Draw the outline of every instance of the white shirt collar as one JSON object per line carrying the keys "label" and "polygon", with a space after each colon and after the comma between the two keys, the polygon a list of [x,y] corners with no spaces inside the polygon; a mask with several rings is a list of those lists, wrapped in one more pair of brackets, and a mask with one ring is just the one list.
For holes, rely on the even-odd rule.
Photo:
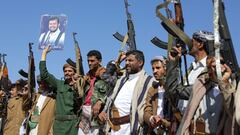
{"label": "white shirt collar", "polygon": [[193,68],[194,69],[198,68],[199,67],[206,67],[206,62],[207,56],[205,57],[198,62],[194,62],[196,61],[192,62]]}
{"label": "white shirt collar", "polygon": [[52,35],[50,36],[58,36],[60,32],[61,32],[59,28],[54,32],[47,31],[49,32],[47,33]]}
{"label": "white shirt collar", "polygon": [[133,79],[139,76],[140,76],[142,70],[134,74],[129,74],[129,80]]}

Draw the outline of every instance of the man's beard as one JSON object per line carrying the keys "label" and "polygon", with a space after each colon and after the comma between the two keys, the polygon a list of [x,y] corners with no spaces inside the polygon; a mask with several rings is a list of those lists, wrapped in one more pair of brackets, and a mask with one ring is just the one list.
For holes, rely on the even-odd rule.
{"label": "man's beard", "polygon": [[50,29],[51,34],[52,33],[56,32],[58,28],[57,28],[53,30]]}
{"label": "man's beard", "polygon": [[66,83],[70,83],[72,81],[72,77],[68,76],[65,76],[64,79]]}
{"label": "man's beard", "polygon": [[129,74],[135,74],[139,72],[141,70],[134,69],[130,69],[132,68],[128,69],[126,67],[126,72]]}

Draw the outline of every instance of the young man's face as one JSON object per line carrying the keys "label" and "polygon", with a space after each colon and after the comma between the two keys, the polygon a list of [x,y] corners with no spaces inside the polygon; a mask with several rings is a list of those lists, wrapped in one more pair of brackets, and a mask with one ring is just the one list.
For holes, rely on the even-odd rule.
{"label": "young man's face", "polygon": [[58,29],[59,25],[57,20],[56,19],[54,20],[50,20],[49,23],[49,30],[52,32],[54,32]]}
{"label": "young man's face", "polygon": [[156,80],[160,80],[160,78],[164,76],[166,73],[166,71],[161,61],[157,60],[159,61],[154,61],[152,64],[152,68],[153,74]]}
{"label": "young man's face", "polygon": [[125,68],[126,66],[126,72],[130,74],[134,74],[139,72],[140,71],[141,71],[143,63],[143,61],[140,61],[136,59],[135,55],[130,54],[130,56],[129,54],[126,58]]}
{"label": "young man's face", "polygon": [[66,67],[64,70],[64,79],[67,80],[72,79],[72,77],[73,77],[75,73],[73,69],[70,67]]}
{"label": "young man's face", "polygon": [[93,70],[98,68],[101,63],[102,62],[95,57],[97,56],[89,56],[88,59],[88,65],[90,70]]}
{"label": "young man's face", "polygon": [[17,87],[18,86],[13,86],[15,87],[12,87],[10,91],[11,97],[12,99],[12,97],[16,97],[18,95],[17,90],[18,92]]}

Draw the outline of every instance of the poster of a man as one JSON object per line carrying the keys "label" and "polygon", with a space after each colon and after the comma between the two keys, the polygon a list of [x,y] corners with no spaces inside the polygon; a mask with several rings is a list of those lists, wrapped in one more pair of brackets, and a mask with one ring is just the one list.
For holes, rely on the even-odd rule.
{"label": "poster of a man", "polygon": [[50,45],[52,49],[56,50],[60,50],[63,49],[64,42],[65,36],[65,32],[67,21],[67,16],[63,15],[42,15],[41,18],[41,32],[39,40],[39,49],[43,49],[47,46]]}

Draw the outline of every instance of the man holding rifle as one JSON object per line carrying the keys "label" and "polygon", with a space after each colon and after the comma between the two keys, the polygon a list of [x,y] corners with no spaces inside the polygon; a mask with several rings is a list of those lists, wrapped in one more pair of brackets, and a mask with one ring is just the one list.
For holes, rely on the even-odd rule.
{"label": "man holding rifle", "polygon": [[125,73],[121,78],[117,80],[113,93],[109,96],[108,100],[112,100],[110,107],[111,112],[108,116],[105,112],[101,112],[100,117],[101,121],[109,120],[107,124],[112,128],[111,133],[116,135],[129,134],[139,134],[141,128],[141,124],[143,124],[143,122],[144,100],[146,96],[146,92],[151,86],[153,78],[147,74],[143,68],[144,62],[144,55],[142,51],[137,50],[133,50],[126,53],[125,68]]}
{"label": "man holding rifle", "polygon": [[55,78],[53,75],[48,72],[46,65],[46,58],[47,54],[50,50],[50,46],[48,46],[42,51],[42,56],[39,67],[40,69],[40,75],[42,80],[46,82],[49,87],[52,87],[54,91],[55,89],[56,95],[56,106],[55,119],[53,127],[53,134],[62,135],[70,134],[73,135],[77,135],[78,131],[77,125],[78,121],[78,116],[77,114],[80,107],[81,102],[79,98],[78,97],[78,93],[76,89],[75,90],[73,86],[75,83],[74,76],[76,72],[76,68],[68,64],[64,64],[63,68],[64,76],[64,80],[60,80]]}
{"label": "man holding rifle", "polygon": [[[178,68],[178,61],[177,59],[173,65],[173,60],[169,59],[171,60],[167,63],[167,77],[166,75],[167,81],[166,80],[167,91],[171,94],[175,95],[180,99],[184,99],[179,101],[178,106],[178,107],[183,115],[187,105],[187,101],[185,100],[188,100],[191,92],[191,88],[188,86],[193,84],[200,73],[205,69],[206,65],[206,61],[208,53],[209,43],[208,45],[209,41],[215,40],[214,39],[213,34],[209,32],[205,31],[194,32],[192,39],[192,42],[193,46],[189,50],[189,54],[194,57],[195,60],[192,63],[188,71],[188,78],[189,85],[186,80],[184,83],[184,87],[181,83],[178,83],[178,79],[179,69],[176,73],[171,71],[176,68],[176,65]],[[176,53],[176,50],[180,50],[178,49],[180,48],[174,47]]]}
{"label": "man holding rifle", "polygon": [[84,81],[85,86],[84,87],[83,104],[80,118],[79,129],[78,134],[88,134],[95,135],[100,134],[100,133],[99,129],[102,129],[102,126],[97,122],[98,115],[101,111],[104,105],[107,92],[109,88],[107,83],[101,79],[102,74],[104,73],[106,69],[105,68],[101,66],[102,58],[102,56],[100,52],[96,50],[92,50],[88,52],[87,56],[89,69],[90,69],[88,73],[84,77]]}
{"label": "man holding rifle", "polygon": [[228,81],[231,74],[231,69],[222,61],[221,65],[223,76],[222,80],[218,80],[216,76],[216,68],[215,70],[216,63],[216,58],[207,55],[210,47],[208,43],[209,40],[213,40],[213,34],[206,32],[196,32],[193,35],[192,43],[193,41],[193,46],[190,50],[189,54],[195,57],[195,62],[191,63],[193,68],[190,71],[188,79],[189,79],[189,86],[183,86],[176,81],[179,76],[179,72],[178,61],[181,55],[181,48],[176,47],[173,49],[177,55],[170,53],[169,58],[169,62],[167,65],[167,79],[166,83],[167,87],[167,92],[173,95],[179,99],[184,99],[189,100],[184,112],[183,118],[177,121],[181,122],[177,132],[178,135],[189,134],[213,134],[226,133],[227,129],[231,129],[231,122],[229,114],[232,114],[231,102],[233,92],[234,92],[233,88]]}

